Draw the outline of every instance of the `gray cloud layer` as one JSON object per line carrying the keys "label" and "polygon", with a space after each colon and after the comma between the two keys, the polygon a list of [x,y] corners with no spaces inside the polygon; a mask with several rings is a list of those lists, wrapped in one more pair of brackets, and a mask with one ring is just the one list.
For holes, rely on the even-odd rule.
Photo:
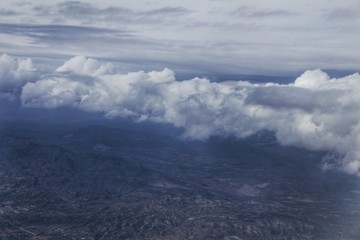
{"label": "gray cloud layer", "polygon": [[290,11],[282,10],[265,10],[250,6],[242,6],[231,12],[233,15],[246,18],[260,18],[279,17],[289,17],[297,15],[296,13]]}
{"label": "gray cloud layer", "polygon": [[360,4],[358,7],[352,8],[338,8],[331,11],[326,15],[329,20],[341,21],[342,20],[355,20],[359,18],[360,18],[360,12],[359,14],[360,8]]}
{"label": "gray cloud layer", "polygon": [[100,62],[96,60],[80,56],[72,58],[46,77],[38,76],[37,80],[27,78],[27,72],[35,73],[30,60],[16,60],[4,54],[0,63],[0,89],[3,97],[9,93],[9,86],[21,88],[20,96],[23,107],[49,108],[68,107],[90,112],[100,112],[109,118],[130,118],[136,121],[151,121],[161,123],[169,123],[184,130],[184,137],[195,139],[205,139],[213,135],[245,137],[264,129],[275,131],[279,142],[284,145],[303,147],[308,149],[334,152],[340,158],[335,162],[326,163],[325,167],[340,167],[347,173],[360,175],[360,94],[360,74],[355,74],[333,80],[324,72],[320,70],[307,71],[290,84],[277,84],[273,83],[255,84],[244,81],[232,81],[215,83],[203,78],[196,78],[177,82],[174,72],[170,69],[146,72],[141,71],[121,74],[115,72],[112,64]]}
{"label": "gray cloud layer", "polygon": [[143,11],[137,11],[123,7],[112,7],[100,8],[88,3],[77,1],[65,1],[53,6],[37,6],[32,9],[38,12],[36,13],[54,18],[65,18],[79,20],[83,22],[115,22],[122,21],[123,23],[143,23],[147,24],[150,22],[171,22],[175,18],[191,13],[191,11],[182,7],[164,7]]}
{"label": "gray cloud layer", "polygon": [[135,71],[147,67],[147,70],[168,67],[182,73],[190,73],[194,75],[246,74],[294,76],[306,69],[318,68],[350,72],[356,71],[360,60],[358,43],[360,38],[359,24],[357,24],[359,5],[355,0],[343,1],[293,1],[277,0],[269,2],[265,0],[243,1],[209,1],[205,0],[191,1],[153,1],[139,0],[135,2],[130,0],[116,1],[67,1],[55,0],[50,2],[42,0],[23,5],[9,0],[4,0],[0,14],[0,52],[36,58],[44,56],[62,61],[74,55],[83,55],[122,62],[124,71]]}

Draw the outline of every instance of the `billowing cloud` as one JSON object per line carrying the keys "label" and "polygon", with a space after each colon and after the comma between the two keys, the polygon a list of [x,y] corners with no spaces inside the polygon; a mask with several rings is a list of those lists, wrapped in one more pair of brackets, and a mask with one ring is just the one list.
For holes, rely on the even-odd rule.
{"label": "billowing cloud", "polygon": [[0,90],[5,89],[17,87],[21,86],[25,82],[33,78],[36,70],[33,66],[31,58],[17,59],[17,60],[10,56],[6,54],[2,54],[0,57]]}
{"label": "billowing cloud", "polygon": [[16,99],[15,95],[24,84],[28,81],[34,80],[36,75],[36,70],[33,66],[31,58],[22,58],[16,59],[6,54],[2,54],[0,57],[0,100],[9,100],[11,101]]}
{"label": "billowing cloud", "polygon": [[87,58],[83,56],[77,56],[73,58],[66,62],[60,67],[56,69],[56,72],[72,72],[78,74],[88,75],[93,76],[97,76],[114,73],[114,67],[111,63],[101,64],[96,60],[91,58]]}
{"label": "billowing cloud", "polygon": [[140,71],[121,74],[111,72],[106,66],[111,66],[86,57],[75,57],[67,62],[53,75],[35,82],[28,82],[23,86],[21,98],[23,106],[53,108],[67,106],[90,112],[100,112],[110,118],[130,118],[136,121],[151,121],[161,123],[169,123],[184,130],[184,137],[195,139],[205,139],[213,135],[245,137],[264,129],[275,131],[279,144],[302,147],[307,149],[333,152],[337,157],[336,161],[327,162],[327,167],[340,167],[347,173],[360,175],[360,94],[360,74],[355,74],[334,80],[320,69],[307,71],[292,83],[286,84],[267,83],[263,84],[255,84],[244,81],[233,81],[216,83],[203,78],[196,78],[177,82],[174,72],[169,69],[147,72]]}

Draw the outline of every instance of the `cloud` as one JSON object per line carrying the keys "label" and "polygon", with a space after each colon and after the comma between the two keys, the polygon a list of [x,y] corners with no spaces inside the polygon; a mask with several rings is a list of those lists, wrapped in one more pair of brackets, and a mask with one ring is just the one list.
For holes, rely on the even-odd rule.
{"label": "cloud", "polygon": [[251,6],[240,6],[235,10],[231,12],[232,15],[245,18],[258,18],[277,17],[287,17],[297,15],[296,13],[290,11],[284,10],[266,10]]}
{"label": "cloud", "polygon": [[18,13],[14,11],[10,10],[0,10],[0,15],[5,16],[11,16],[18,15]]}
{"label": "cloud", "polygon": [[360,16],[359,12],[360,8],[358,7],[354,7],[356,8],[337,8],[326,14],[327,19],[332,20],[352,20],[360,18]]}
{"label": "cloud", "polygon": [[[299,3],[289,4],[262,4],[256,1],[248,5],[240,5],[235,1],[219,4],[215,2],[209,2],[200,8],[195,4],[184,2],[155,2],[151,5],[134,4],[129,1],[101,2],[76,1],[54,2],[40,5],[35,3],[21,7],[8,1],[4,6],[5,13],[0,24],[0,50],[18,55],[24,54],[38,58],[48,57],[62,59],[75,55],[85,55],[122,62],[123,71],[134,71],[140,69],[149,70],[167,66],[174,70],[179,74],[197,75],[244,74],[252,74],[293,76],[304,69],[323,68],[335,71],[339,70],[352,71],[356,69],[359,56],[353,49],[359,37],[356,21],[346,22],[319,21],[319,13],[328,14],[320,2],[312,5],[312,12]],[[349,8],[349,4],[332,3],[327,6],[328,9]],[[210,11],[214,9],[219,11],[215,14]]]}
{"label": "cloud", "polygon": [[[294,84],[274,86],[262,86],[259,93],[259,88],[254,89],[247,97],[251,100],[250,105],[255,104],[257,107],[253,118],[263,123],[266,129],[270,129],[276,131],[276,135],[280,143],[286,145],[297,146],[315,150],[333,151],[342,156],[342,161],[338,164],[347,172],[353,174],[359,174],[360,153],[359,149],[360,139],[360,123],[359,116],[360,98],[357,93],[360,89],[360,74],[355,74],[338,79],[331,79],[324,73],[319,70],[315,70],[306,72],[295,81]],[[286,88],[285,92],[282,88]]]}
{"label": "cloud", "polygon": [[348,173],[360,175],[360,94],[360,74],[355,74],[336,79],[331,78],[324,72],[318,69],[305,72],[292,83],[286,84],[265,83],[257,84],[241,81],[232,81],[216,83],[204,78],[197,78],[181,81],[176,80],[175,73],[169,69],[147,72],[141,71],[124,74],[114,73],[107,69],[107,64],[83,57],[76,57],[66,62],[52,75],[34,82],[27,82],[22,89],[21,100],[24,107],[43,107],[47,108],[70,107],[91,112],[100,112],[109,118],[130,118],[136,121],[151,121],[161,123],[169,123],[184,130],[184,137],[195,139],[206,139],[213,135],[246,137],[264,129],[274,131],[280,144],[324,151],[334,152],[337,157],[336,161],[328,161],[326,167],[339,167]]}
{"label": "cloud", "polygon": [[30,58],[22,58],[16,59],[6,54],[2,54],[0,57],[0,91],[4,92],[7,91],[11,91],[12,89],[20,87],[26,82],[34,79],[36,71]]}
{"label": "cloud", "polygon": [[0,23],[1,33],[19,36],[23,36],[31,38],[34,43],[45,44],[63,43],[64,45],[70,41],[83,41],[84,38],[92,39],[93,38],[99,38],[99,36],[111,35],[115,35],[123,37],[130,37],[131,35],[127,32],[119,30],[101,29],[103,28],[91,27],[76,26],[66,25],[47,25],[25,24],[14,24]]}
{"label": "cloud", "polygon": [[0,90],[0,102],[4,101],[7,102],[11,102],[16,101],[17,98],[16,97],[14,94],[6,92],[1,92]]}
{"label": "cloud", "polygon": [[162,7],[164,8],[160,8],[147,11],[140,12],[141,15],[147,16],[153,18],[160,18],[173,17],[186,15],[192,12],[192,11],[189,10],[182,7]]}
{"label": "cloud", "polygon": [[[111,7],[103,9],[98,8],[88,3],[85,3],[77,1],[67,1],[58,4],[56,10],[59,14],[69,17],[76,18],[83,18],[84,16],[91,17],[101,16],[103,17],[116,14],[130,14],[131,10],[126,8],[116,7]],[[38,10],[42,10],[41,6]]]}
{"label": "cloud", "polygon": [[91,58],[87,58],[83,56],[76,56],[63,64],[62,66],[56,69],[56,72],[71,72],[79,74],[94,76],[98,76],[103,75],[110,74],[114,73],[114,68],[113,64],[109,63],[105,64],[102,64],[96,60]]}
{"label": "cloud", "polygon": [[21,97],[24,105],[27,106],[35,107],[54,108],[62,106],[75,106],[81,102],[82,96],[89,93],[89,88],[84,84],[74,81],[67,79],[55,77],[47,80],[40,80],[34,83],[27,83],[23,88]]}
{"label": "cloud", "polygon": [[65,1],[53,6],[37,6],[32,9],[39,14],[55,18],[63,17],[78,20],[92,22],[117,22],[119,21],[129,23],[134,23],[147,24],[150,22],[155,23],[166,22],[170,21],[174,18],[181,17],[193,12],[182,7],[164,7],[148,10],[135,10],[123,7],[112,7],[100,8],[88,3],[77,1]]}
{"label": "cloud", "polygon": [[28,58],[20,58],[16,59],[6,54],[2,54],[0,57],[0,102],[5,101],[16,101],[21,93],[21,87],[27,82],[34,81],[37,76],[37,69],[33,66],[32,59]]}

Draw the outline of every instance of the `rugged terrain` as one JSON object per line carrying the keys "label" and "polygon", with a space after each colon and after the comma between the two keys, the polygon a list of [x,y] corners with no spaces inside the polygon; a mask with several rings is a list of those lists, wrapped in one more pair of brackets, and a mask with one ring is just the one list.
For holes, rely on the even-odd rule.
{"label": "rugged terrain", "polygon": [[335,171],[321,171],[321,160],[325,153],[313,152],[278,145],[272,136],[264,135],[242,140],[213,138],[205,142],[186,141],[148,131],[88,125],[41,125],[25,123],[5,123],[0,127],[0,239],[226,239],[230,240],[247,239],[360,239],[360,188],[358,179]]}

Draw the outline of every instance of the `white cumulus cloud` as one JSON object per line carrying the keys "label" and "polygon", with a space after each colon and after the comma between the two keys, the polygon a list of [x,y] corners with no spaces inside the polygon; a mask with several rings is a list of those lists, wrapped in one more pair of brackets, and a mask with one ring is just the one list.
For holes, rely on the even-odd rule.
{"label": "white cumulus cloud", "polygon": [[72,71],[74,74],[60,76],[56,75],[26,84],[23,88],[21,98],[23,106],[52,108],[66,106],[92,112],[101,112],[108,118],[131,118],[137,121],[150,121],[162,123],[169,123],[184,130],[184,136],[193,139],[205,139],[213,135],[245,137],[255,133],[262,129],[267,129],[275,132],[280,144],[302,147],[309,149],[335,152],[339,158],[337,164],[347,173],[360,175],[360,94],[360,75],[356,74],[332,80],[325,72],[318,70],[307,71],[292,83],[286,84],[267,83],[263,84],[254,84],[244,81],[238,81],[215,83],[203,78],[196,78],[183,81],[177,81],[174,72],[170,69],[148,72],[143,71],[120,74],[106,70],[108,65],[94,60],[82,57],[75,57],[56,70],[59,72],[65,72]]}
{"label": "white cumulus cloud", "polygon": [[98,61],[94,59],[90,58],[87,58],[83,56],[77,56],[67,61],[63,64],[63,65],[56,69],[56,72],[71,72],[79,74],[94,76],[97,76],[114,73],[114,66],[110,63],[102,64]]}
{"label": "white cumulus cloud", "polygon": [[31,81],[35,79],[36,75],[36,70],[33,65],[31,58],[22,58],[16,59],[6,54],[2,54],[0,57],[0,100],[8,100],[13,101],[16,99],[16,95],[20,89],[27,81]]}
{"label": "white cumulus cloud", "polygon": [[31,58],[24,58],[16,59],[6,54],[2,54],[0,57],[0,90],[11,88],[19,87],[27,81],[32,79],[35,75],[36,70],[33,66]]}

